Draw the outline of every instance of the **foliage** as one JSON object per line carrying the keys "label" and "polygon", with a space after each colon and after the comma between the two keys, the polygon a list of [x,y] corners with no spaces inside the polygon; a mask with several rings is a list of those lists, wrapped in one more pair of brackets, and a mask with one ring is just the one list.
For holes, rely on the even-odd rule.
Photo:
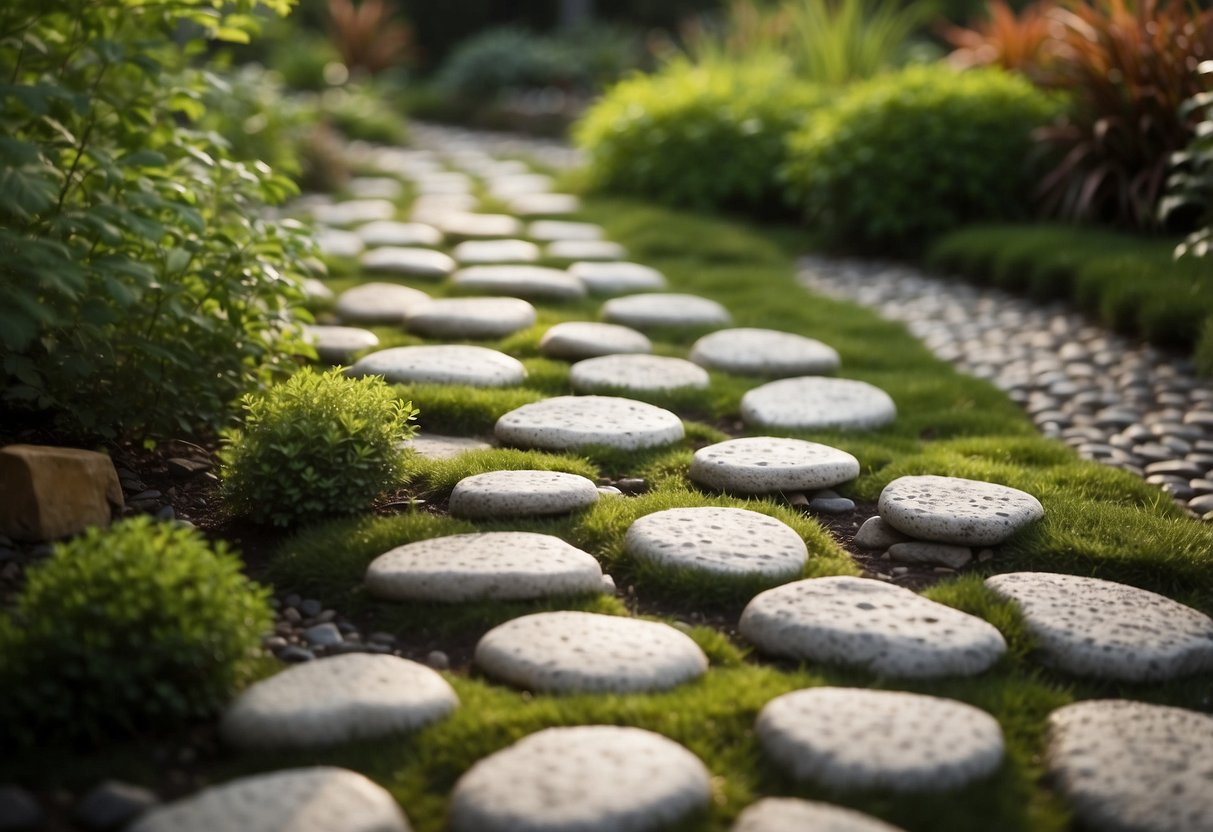
{"label": "foliage", "polygon": [[1053,58],[1054,46],[1051,36],[1052,21],[1051,14],[1056,7],[1052,0],[1041,0],[1026,7],[1018,14],[1005,0],[993,0],[988,4],[986,17],[970,29],[946,24],[942,27],[942,34],[955,49],[948,57],[951,64],[962,69],[992,65],[1022,73],[1035,80],[1045,77]]}
{"label": "foliage", "polygon": [[823,97],[814,88],[789,80],[780,63],[696,65],[675,60],[653,76],[636,76],[614,86],[596,103],[574,130],[577,143],[588,153],[589,178],[596,187],[617,192],[647,196],[665,203],[703,208],[746,208],[769,212],[781,206],[775,172],[785,157],[785,136],[812,116]]}
{"label": "foliage", "polygon": [[885,249],[910,249],[932,235],[980,218],[1012,217],[1026,209],[1028,186],[1027,172],[1031,130],[1052,118],[1057,104],[1021,78],[990,68],[960,74],[944,67],[914,67],[853,86],[791,137],[789,159],[783,174],[790,194],[812,224],[835,242]]}
{"label": "foliage", "polygon": [[31,569],[11,617],[16,630],[4,638],[4,704],[0,704],[0,722],[14,730],[26,741],[44,743],[60,738],[94,740],[211,715],[247,680],[262,637],[273,624],[266,591],[242,576],[240,560],[221,542],[211,545],[195,530],[139,517],[105,530],[94,527],[67,543],[59,544],[48,561]]}
{"label": "foliage", "polygon": [[[292,275],[307,246],[297,227],[261,219],[262,206],[291,194],[294,187],[263,164],[232,161],[219,137],[189,125],[203,115],[202,98],[213,77],[183,70],[184,57],[200,51],[203,35],[243,41],[255,25],[255,0],[162,2],[138,0],[72,1],[48,7],[37,0],[14,0],[0,6],[0,72],[11,81],[0,90],[0,252],[0,347],[7,404],[54,412],[68,428],[101,434],[188,431],[223,422],[230,400],[268,376],[293,353],[304,351],[289,316],[300,295]],[[286,12],[288,0],[264,0],[273,11]]]}
{"label": "foliage", "polygon": [[409,423],[417,415],[411,404],[398,400],[380,377],[346,378],[339,369],[320,374],[308,368],[262,394],[246,396],[243,402],[245,414],[243,429],[226,432],[222,453],[222,496],[233,512],[261,523],[288,526],[327,515],[353,513],[366,509],[384,491],[400,485],[404,478],[406,453],[399,445],[416,431]]}
{"label": "foliage", "polygon": [[371,85],[353,83],[324,93],[320,96],[320,108],[322,116],[338,130],[350,139],[390,144],[402,144],[408,136],[405,118],[386,101],[382,91]]}
{"label": "foliage", "polygon": [[297,178],[301,171],[300,145],[316,115],[315,109],[286,94],[281,76],[254,63],[238,67],[227,73],[210,75],[210,83],[203,96],[205,114],[200,121],[200,126],[218,133],[226,140],[228,152],[233,159],[243,162],[264,162],[277,172]]}
{"label": "foliage", "polygon": [[[1200,227],[1175,249],[1175,257],[1190,255],[1203,258],[1213,251],[1213,88],[1194,96],[1183,105],[1182,115],[1199,114],[1200,120],[1194,128],[1194,136],[1184,150],[1172,156],[1173,171],[1168,180],[1167,195],[1160,204],[1160,214],[1165,219],[1187,211],[1195,213]],[[1213,60],[1201,64],[1198,69],[1213,82]]]}
{"label": "foliage", "polygon": [[327,0],[331,38],[344,64],[351,73],[364,72],[373,76],[395,66],[413,63],[415,57],[412,26],[398,19],[396,5],[390,0],[360,0],[357,4],[352,0]]}

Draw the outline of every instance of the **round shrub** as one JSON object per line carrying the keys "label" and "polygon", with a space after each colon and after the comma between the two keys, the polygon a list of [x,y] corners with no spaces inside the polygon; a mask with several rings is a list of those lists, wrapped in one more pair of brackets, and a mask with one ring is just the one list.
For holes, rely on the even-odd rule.
{"label": "round shrub", "polygon": [[403,482],[405,451],[399,446],[416,431],[410,423],[418,412],[395,397],[390,387],[379,377],[347,378],[337,369],[320,374],[308,368],[262,394],[246,396],[243,401],[245,416],[243,429],[227,432],[221,456],[222,494],[232,512],[257,522],[285,526],[327,515],[356,513],[369,507],[377,496]]}
{"label": "round shrub", "polygon": [[5,690],[0,719],[25,740],[95,740],[214,714],[251,675],[262,635],[273,626],[267,591],[243,576],[240,561],[220,542],[211,546],[195,530],[142,517],[120,523],[107,530],[95,528],[57,547],[46,562],[30,570],[9,622],[0,621],[0,686]]}
{"label": "round shrub", "polygon": [[746,65],[709,64],[697,65],[675,60],[654,75],[633,77],[614,86],[590,109],[575,129],[575,140],[587,153],[591,185],[607,191],[645,196],[669,204],[705,209],[723,207],[766,211],[784,207],[775,173],[785,158],[786,137],[809,117],[823,100],[818,89],[790,79],[782,64],[774,63]]}
{"label": "round shrub", "polygon": [[1030,183],[1031,130],[1048,122],[1058,110],[1058,102],[1020,77],[994,68],[961,73],[939,65],[914,67],[857,84],[824,109],[790,138],[789,160],[783,172],[789,194],[814,227],[836,243],[886,250],[912,250],[929,241],[931,236],[968,222],[1020,216],[1026,212]]}

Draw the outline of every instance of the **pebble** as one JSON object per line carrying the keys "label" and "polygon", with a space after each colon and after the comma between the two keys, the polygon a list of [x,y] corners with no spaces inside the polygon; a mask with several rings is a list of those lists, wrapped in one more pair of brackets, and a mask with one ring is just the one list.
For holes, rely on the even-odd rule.
{"label": "pebble", "polygon": [[299,663],[311,661],[316,658],[314,653],[310,650],[297,646],[292,645],[287,647],[277,654],[278,659],[286,663]]}
{"label": "pebble", "polygon": [[398,347],[371,353],[362,357],[346,372],[353,376],[382,376],[390,384],[454,384],[478,387],[499,387],[520,384],[526,377],[526,370],[518,360],[501,352],[484,347],[463,345],[425,345],[408,347]]}
{"label": "pebble", "polygon": [[742,397],[740,410],[743,420],[748,427],[800,430],[843,429],[866,430],[882,427],[896,419],[896,407],[888,394],[873,385],[857,380],[807,376],[773,381],[750,390]]}
{"label": "pebble", "polygon": [[879,516],[869,517],[860,527],[852,540],[857,547],[867,550],[886,550],[894,544],[905,542],[909,540],[907,536],[896,530]]}
{"label": "pebble", "polygon": [[667,509],[640,517],[631,524],[625,535],[624,549],[632,557],[664,566],[714,574],[721,576],[761,576],[784,579],[799,575],[807,559],[807,548],[799,534],[781,521],[761,513],[738,508],[709,506]]}
{"label": "pebble", "polygon": [[627,261],[579,261],[571,264],[568,268],[569,273],[581,279],[591,293],[598,294],[617,294],[650,291],[663,291],[668,284],[663,274],[652,267]]}
{"label": "pebble", "polygon": [[307,628],[304,632],[304,636],[310,646],[317,647],[326,647],[340,644],[344,639],[336,625],[332,623],[321,623]]}
{"label": "pebble", "polygon": [[443,671],[450,669],[450,660],[446,652],[435,650],[429,652],[426,657],[426,665],[434,670]]}
{"label": "pebble", "polygon": [[913,538],[928,541],[978,547],[997,545],[1018,531],[1044,517],[1044,509],[1036,498],[1026,492],[1003,485],[955,477],[925,475],[900,477],[886,485],[878,500],[879,515],[890,525]]}
{"label": "pebble", "polygon": [[819,341],[795,334],[766,329],[736,328],[713,332],[697,340],[690,350],[690,360],[707,368],[742,375],[785,377],[826,374],[836,371],[840,365],[840,357],[834,349]]}
{"label": "pebble", "polygon": [[571,366],[569,378],[572,388],[580,393],[620,391],[648,393],[692,389],[706,389],[710,382],[709,374],[698,365],[680,358],[639,354],[612,354],[581,360]]}
{"label": "pebble", "polygon": [[566,271],[540,266],[523,264],[519,265],[494,265],[472,266],[458,270],[451,278],[453,284],[463,290],[493,295],[503,295],[559,301],[568,301],[582,299],[586,293],[584,284]]}
{"label": "pebble", "polygon": [[968,547],[946,544],[915,541],[893,543],[888,549],[891,560],[903,563],[912,563],[944,566],[954,569],[962,568],[972,560],[972,550]]}
{"label": "pebble", "polygon": [[141,814],[153,807],[159,802],[156,794],[145,788],[114,780],[106,780],[90,790],[79,802],[73,811],[73,821],[90,832],[106,832],[124,827]]}
{"label": "pebble", "polygon": [[717,302],[701,297],[684,294],[654,293],[650,294],[629,295],[614,298],[603,304],[601,312],[606,321],[639,329],[659,327],[692,327],[726,325],[731,321],[731,314]]}
{"label": "pebble", "polygon": [[538,346],[540,352],[546,357],[574,361],[598,356],[625,353],[651,353],[652,344],[649,338],[638,331],[618,325],[592,322],[570,321],[556,324],[548,329],[542,337]]}
{"label": "pebble", "polygon": [[412,311],[406,317],[404,326],[412,332],[430,338],[487,339],[502,338],[534,325],[537,315],[535,308],[528,302],[518,298],[502,297],[474,298],[447,298],[437,299]]}
{"label": "pebble", "polygon": [[565,450],[591,445],[603,445],[621,450],[634,450],[665,445],[681,440],[685,436],[682,421],[674,414],[656,406],[628,399],[602,396],[565,396],[555,397],[524,405],[499,417],[495,427],[495,435],[502,443],[519,447]]}
{"label": "pebble", "polygon": [[456,268],[455,260],[444,253],[430,249],[403,247],[389,247],[385,246],[368,250],[360,258],[360,266],[369,272],[405,275],[427,278],[441,278],[451,274]]}
{"label": "pebble", "polygon": [[737,438],[706,446],[695,452],[688,473],[691,480],[707,487],[732,493],[761,494],[785,491],[816,490],[841,484],[855,479],[860,473],[859,461],[849,453],[830,446],[798,439],[760,436]]}
{"label": "pebble", "polygon": [[839,496],[833,497],[816,497],[808,501],[807,507],[810,512],[818,514],[836,515],[849,513],[855,509],[855,503],[851,499]]}

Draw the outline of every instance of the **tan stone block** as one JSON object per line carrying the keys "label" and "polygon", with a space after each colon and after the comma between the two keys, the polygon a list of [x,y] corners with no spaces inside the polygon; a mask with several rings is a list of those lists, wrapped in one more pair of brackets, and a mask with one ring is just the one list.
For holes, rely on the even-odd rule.
{"label": "tan stone block", "polygon": [[94,525],[109,526],[113,510],[123,507],[123,495],[114,465],[108,455],[79,449],[17,444],[0,448],[0,533],[14,539],[30,541],[48,541],[74,534]]}

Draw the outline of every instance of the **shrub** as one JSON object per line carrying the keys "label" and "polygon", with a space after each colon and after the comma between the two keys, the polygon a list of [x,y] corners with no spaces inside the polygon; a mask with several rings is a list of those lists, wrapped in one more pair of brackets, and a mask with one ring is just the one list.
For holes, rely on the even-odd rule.
{"label": "shrub", "polygon": [[386,102],[381,90],[361,84],[351,84],[342,88],[329,90],[321,95],[321,113],[332,126],[350,139],[389,144],[401,144],[407,140],[408,134],[405,118]]}
{"label": "shrub", "polygon": [[[1164,220],[1186,212],[1195,213],[1198,226],[1176,249],[1175,257],[1189,255],[1200,257],[1207,256],[1213,248],[1213,88],[1195,96],[1185,103],[1182,115],[1199,115],[1201,120],[1194,129],[1194,135],[1187,148],[1172,157],[1173,171],[1169,178],[1167,195],[1160,205],[1160,212]],[[1213,59],[1200,65],[1199,70],[1213,84]]]}
{"label": "shrub", "polygon": [[555,86],[565,88],[586,86],[586,76],[575,55],[558,42],[515,27],[502,27],[487,30],[461,43],[452,53],[439,72],[436,80],[440,88],[454,95],[479,101],[491,101],[508,91],[537,87]]}
{"label": "shrub", "polygon": [[1049,120],[1057,111],[1057,103],[1023,79],[998,70],[986,69],[960,73],[939,66],[911,68],[855,85],[830,106],[816,113],[790,140],[789,160],[783,174],[790,195],[812,224],[836,242],[881,249],[906,250],[923,244],[929,237],[966,222],[997,217],[1014,217],[1026,211],[1031,130]]}
{"label": "shrub", "polygon": [[768,63],[745,65],[710,64],[698,66],[675,60],[653,76],[635,76],[616,85],[589,111],[575,129],[575,140],[588,154],[588,172],[592,185],[603,190],[646,196],[668,204],[705,208],[771,209],[782,206],[776,171],[785,158],[786,135],[811,117],[823,98],[814,88],[789,80],[781,65]]}
{"label": "shrub", "polygon": [[250,676],[262,636],[273,625],[267,591],[243,577],[240,561],[220,542],[210,545],[194,530],[141,517],[123,522],[107,530],[94,528],[58,547],[45,563],[30,569],[9,623],[0,632],[0,681],[5,689],[0,720],[26,742],[56,740],[100,740],[109,736],[165,726],[215,713]]}
{"label": "shrub", "polygon": [[986,11],[986,17],[971,28],[946,25],[942,26],[942,35],[956,48],[947,58],[952,65],[962,69],[992,65],[1022,73],[1035,80],[1045,77],[1053,58],[1054,44],[1051,35],[1052,24],[1051,16],[1055,7],[1052,0],[1041,0],[1026,7],[1018,14],[1005,0],[991,0]]}
{"label": "shrub", "polygon": [[344,377],[339,369],[321,373],[306,368],[287,381],[244,399],[244,429],[227,432],[221,456],[222,495],[233,512],[258,522],[286,526],[330,515],[353,513],[368,508],[378,495],[403,482],[406,453],[399,444],[413,435],[415,428],[408,424],[418,412],[395,397],[390,387],[377,377],[355,379]]}
{"label": "shrub", "polygon": [[413,31],[410,25],[398,19],[396,5],[388,0],[361,0],[357,5],[351,0],[327,0],[331,38],[344,64],[352,74],[360,71],[374,76],[394,66],[412,63],[414,59]]}

